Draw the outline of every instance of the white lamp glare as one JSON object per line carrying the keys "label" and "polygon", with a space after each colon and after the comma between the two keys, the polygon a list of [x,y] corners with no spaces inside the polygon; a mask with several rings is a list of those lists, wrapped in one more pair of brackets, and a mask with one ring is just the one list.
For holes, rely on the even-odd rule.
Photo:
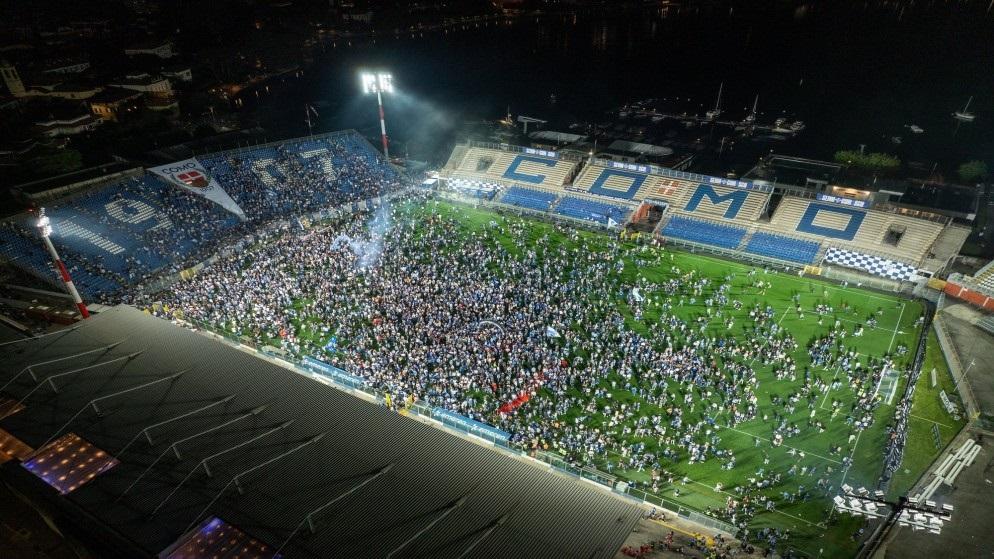
{"label": "white lamp glare", "polygon": [[394,90],[392,80],[392,75],[388,73],[377,73],[365,72],[361,74],[361,81],[364,94],[379,93],[392,93]]}
{"label": "white lamp glare", "polygon": [[48,237],[51,233],[52,229],[50,225],[50,221],[49,217],[45,213],[44,208],[40,208],[39,217],[37,221],[37,226],[40,230],[43,237]]}

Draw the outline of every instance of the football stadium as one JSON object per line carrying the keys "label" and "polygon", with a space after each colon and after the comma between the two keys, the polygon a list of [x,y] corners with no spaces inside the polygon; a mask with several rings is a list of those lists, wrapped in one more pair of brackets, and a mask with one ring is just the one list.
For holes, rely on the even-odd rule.
{"label": "football stadium", "polygon": [[[0,467],[6,485],[56,519],[66,519],[97,542],[102,557],[225,557],[644,557],[657,546],[693,556],[853,557],[894,524],[938,531],[954,509],[937,498],[932,463],[967,469],[975,456],[960,434],[971,415],[933,325],[937,297],[989,300],[991,269],[970,278],[940,280],[969,233],[949,218],[861,196],[784,187],[758,177],[727,178],[532,147],[469,142],[456,145],[444,167],[417,177],[389,162],[357,132],[345,131],[202,155],[51,194],[0,226],[0,253],[5,263],[53,293],[69,288],[88,317],[43,334],[1,342]],[[882,522],[874,510],[900,502]]]}

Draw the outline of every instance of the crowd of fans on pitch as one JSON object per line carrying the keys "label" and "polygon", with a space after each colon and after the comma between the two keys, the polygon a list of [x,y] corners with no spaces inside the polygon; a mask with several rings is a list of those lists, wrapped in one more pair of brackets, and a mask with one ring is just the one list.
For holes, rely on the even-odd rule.
{"label": "crowd of fans on pitch", "polygon": [[[755,268],[744,277],[711,278],[674,265],[672,254],[648,244],[626,249],[619,240],[556,226],[577,250],[567,249],[548,234],[535,238],[526,223],[500,218],[473,232],[427,203],[430,214],[417,220],[394,216],[395,225],[382,238],[382,253],[371,264],[345,240],[369,237],[364,216],[305,234],[298,229],[281,230],[253,249],[223,258],[192,280],[176,284],[166,293],[139,295],[135,302],[151,311],[277,347],[292,356],[315,355],[391,394],[393,402],[411,402],[446,408],[505,430],[524,448],[556,452],[577,466],[591,465],[626,476],[639,490],[679,493],[695,481],[667,471],[671,464],[711,462],[735,470],[737,454],[721,440],[744,421],[759,419],[768,431],[752,440],[769,465],[772,452],[790,454],[791,468],[759,467],[742,486],[712,488],[725,498],[725,506],[708,511],[743,529],[754,514],[788,503],[836,493],[837,474],[850,466],[849,454],[860,432],[870,426],[879,398],[874,391],[888,359],[856,354],[850,340],[868,319],[850,308],[832,309],[814,289],[794,295],[793,307],[781,313],[762,301],[776,276]],[[787,313],[816,315],[829,332],[808,345],[813,366],[799,366],[792,357],[801,345],[780,324]],[[819,450],[831,460],[818,459],[792,447],[791,438],[842,423],[850,434],[848,443]],[[668,269],[670,278],[658,284],[624,271],[626,259],[636,269]],[[755,370],[770,367],[774,385],[761,391]],[[782,533],[768,530],[762,536],[775,546]],[[507,403],[527,399],[514,410]]]}

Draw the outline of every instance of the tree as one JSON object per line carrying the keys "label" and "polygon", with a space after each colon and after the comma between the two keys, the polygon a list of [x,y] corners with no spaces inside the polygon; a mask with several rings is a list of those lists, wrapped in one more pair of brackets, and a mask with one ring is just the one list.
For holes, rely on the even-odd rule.
{"label": "tree", "polygon": [[898,169],[901,163],[899,158],[888,154],[880,153],[862,153],[858,151],[850,150],[842,150],[835,153],[834,158],[836,162],[845,164],[853,167],[870,171],[894,171]]}
{"label": "tree", "polygon": [[66,173],[80,169],[82,166],[82,156],[80,152],[73,149],[63,149],[47,153],[30,159],[23,164],[34,176],[52,176]]}
{"label": "tree", "polygon": [[987,164],[983,161],[977,160],[973,160],[961,164],[958,169],[958,174],[961,180],[966,183],[971,183],[978,182],[988,176],[988,169]]}

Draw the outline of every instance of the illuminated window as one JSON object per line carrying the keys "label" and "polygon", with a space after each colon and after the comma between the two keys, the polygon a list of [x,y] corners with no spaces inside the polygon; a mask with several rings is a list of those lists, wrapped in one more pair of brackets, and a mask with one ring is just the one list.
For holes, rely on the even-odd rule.
{"label": "illuminated window", "polygon": [[98,475],[117,465],[119,461],[75,434],[69,433],[38,450],[28,459],[23,462],[23,467],[42,479],[63,494],[69,493],[93,479]]}

